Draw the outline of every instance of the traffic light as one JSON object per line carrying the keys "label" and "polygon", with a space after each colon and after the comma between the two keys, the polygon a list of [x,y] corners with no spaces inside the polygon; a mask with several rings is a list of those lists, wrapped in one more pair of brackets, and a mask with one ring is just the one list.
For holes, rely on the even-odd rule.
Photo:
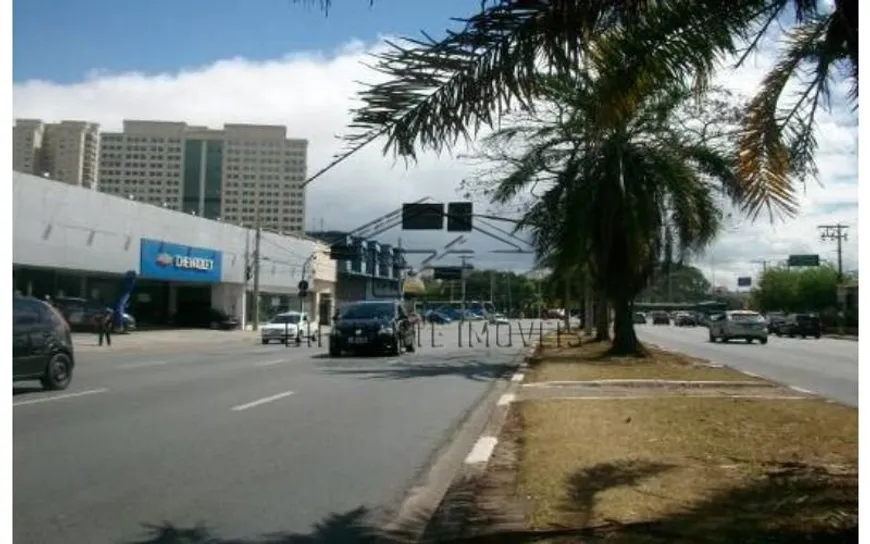
{"label": "traffic light", "polygon": [[473,203],[469,202],[449,202],[447,208],[447,231],[454,232],[472,232]]}

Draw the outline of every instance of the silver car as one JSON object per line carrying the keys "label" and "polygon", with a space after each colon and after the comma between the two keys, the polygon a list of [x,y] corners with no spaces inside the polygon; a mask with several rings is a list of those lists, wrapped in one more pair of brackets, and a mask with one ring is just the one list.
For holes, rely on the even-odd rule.
{"label": "silver car", "polygon": [[761,344],[766,344],[768,340],[767,322],[759,313],[751,311],[728,311],[723,314],[712,316],[708,323],[710,342],[714,342],[718,339],[723,342],[738,338],[744,339],[748,343],[758,340]]}

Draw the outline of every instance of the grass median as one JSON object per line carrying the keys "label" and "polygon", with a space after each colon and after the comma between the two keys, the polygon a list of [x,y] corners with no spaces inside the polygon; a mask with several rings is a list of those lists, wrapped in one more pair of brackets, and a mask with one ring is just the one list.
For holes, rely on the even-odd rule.
{"label": "grass median", "polygon": [[858,476],[857,410],[819,400],[764,400],[662,397],[647,399],[549,400],[518,403],[522,438],[518,472],[517,495],[530,502],[529,522],[533,530],[562,535],[577,530],[574,535],[554,537],[546,542],[575,542],[607,536],[609,542],[838,542],[857,539]]}
{"label": "grass median", "polygon": [[609,357],[606,353],[610,346],[609,342],[593,342],[581,338],[578,346],[578,337],[564,334],[559,336],[551,335],[545,338],[528,374],[527,382],[604,380],[609,379],[639,379],[692,380],[755,381],[755,379],[730,368],[710,366],[696,359],[680,354],[667,352],[647,346],[648,356],[644,358],[632,357]]}

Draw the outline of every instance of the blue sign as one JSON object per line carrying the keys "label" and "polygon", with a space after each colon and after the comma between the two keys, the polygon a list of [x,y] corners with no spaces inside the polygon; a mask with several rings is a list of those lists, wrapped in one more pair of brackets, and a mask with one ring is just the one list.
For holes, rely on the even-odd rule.
{"label": "blue sign", "polygon": [[221,279],[222,252],[217,250],[187,246],[163,241],[142,238],[140,248],[140,273],[142,278],[175,281],[207,283],[219,283]]}

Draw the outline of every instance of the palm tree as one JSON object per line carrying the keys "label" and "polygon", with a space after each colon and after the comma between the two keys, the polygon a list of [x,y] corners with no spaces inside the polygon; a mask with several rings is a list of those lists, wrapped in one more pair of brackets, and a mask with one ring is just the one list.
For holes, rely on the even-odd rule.
{"label": "palm tree", "polygon": [[634,297],[646,287],[657,266],[663,261],[681,260],[705,248],[718,232],[721,215],[714,193],[723,189],[734,198],[739,198],[731,148],[698,140],[677,128],[680,108],[692,98],[692,89],[682,84],[649,92],[622,126],[601,125],[599,113],[600,93],[610,90],[588,73],[573,79],[546,78],[539,80],[539,95],[550,102],[561,104],[563,115],[537,127],[524,126],[504,129],[487,138],[488,142],[521,138],[527,142],[519,158],[509,165],[494,194],[495,201],[505,203],[536,182],[540,173],[558,173],[534,205],[530,207],[521,225],[532,226],[537,252],[564,266],[588,263],[593,280],[613,306],[615,314],[612,354],[640,353],[642,349],[633,330],[632,307]]}
{"label": "palm tree", "polygon": [[[653,88],[692,78],[698,91],[706,88],[721,56],[736,54],[745,44],[741,64],[775,24],[793,12],[794,21],[779,63],[765,80],[743,122],[738,180],[743,188],[743,207],[754,218],[761,212],[796,214],[795,183],[814,173],[814,120],[817,108],[829,97],[829,83],[840,66],[853,85],[849,99],[858,107],[858,0],[835,0],[832,10],[821,0],[597,0],[482,0],[480,13],[458,21],[464,27],[439,39],[406,40],[406,44],[390,43],[391,50],[376,57],[375,69],[388,77],[360,93],[363,106],[356,110],[348,139],[350,147],[316,177],[363,146],[384,135],[387,139],[384,150],[412,160],[420,150],[449,148],[461,139],[472,139],[481,127],[493,127],[505,112],[517,107],[532,109],[537,75],[542,66],[553,74],[569,77],[592,58],[603,53],[619,60],[601,75],[601,85],[610,88],[599,107],[599,122],[619,127]],[[812,77],[800,83],[804,90],[795,107],[781,110],[784,87],[807,67]],[[604,32],[613,34],[608,51],[602,52],[594,39]],[[317,2],[327,11],[332,0],[294,0],[310,4]]]}

